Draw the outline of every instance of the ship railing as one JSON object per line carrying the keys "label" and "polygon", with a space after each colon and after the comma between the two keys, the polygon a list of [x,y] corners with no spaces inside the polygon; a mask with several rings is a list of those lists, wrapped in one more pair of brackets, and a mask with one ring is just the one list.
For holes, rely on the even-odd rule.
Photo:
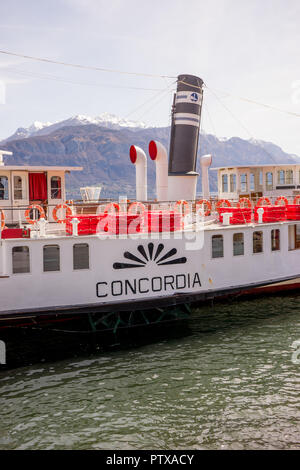
{"label": "ship railing", "polygon": [[[73,214],[95,214],[106,211],[111,212],[113,208],[112,204],[117,204],[119,207],[118,211],[125,212],[134,212],[140,209],[144,205],[144,210],[148,211],[153,210],[172,211],[174,210],[179,211],[196,213],[197,209],[202,205],[208,204],[211,208],[212,212],[216,211],[221,201],[226,201],[227,206],[238,207],[241,200],[249,199],[253,209],[263,197],[249,197],[241,195],[239,199],[226,199],[220,200],[217,196],[213,196],[207,199],[203,199],[199,196],[194,201],[158,201],[154,200],[144,201],[139,201],[131,200],[121,201],[112,198],[99,200],[94,202],[93,201],[85,202],[81,200],[68,200],[64,203],[72,210]],[[292,204],[300,204],[300,190],[298,195],[294,196],[288,195],[282,195],[282,199],[280,202],[278,196],[269,196],[265,198],[265,202],[261,205],[271,204],[272,205],[283,203]],[[9,204],[5,205],[0,204],[0,210],[14,214],[14,218],[17,222],[17,213],[22,220],[24,212],[31,206],[25,205],[13,206]],[[46,218],[50,220],[54,209],[62,204],[46,204],[38,202],[31,205],[38,205],[43,208]],[[38,216],[37,209],[33,208],[29,210],[37,220]],[[297,202],[294,201],[297,197]]]}
{"label": "ship railing", "polygon": [[[240,199],[226,199],[220,200],[218,197],[214,196],[204,200],[200,196],[192,201],[158,201],[154,200],[144,201],[137,201],[133,200],[119,201],[113,198],[94,201],[85,202],[81,200],[67,200],[65,204],[71,209],[73,214],[89,214],[91,215],[107,211],[111,213],[114,209],[113,204],[117,204],[119,207],[118,211],[125,212],[130,212],[134,213],[141,210],[142,205],[144,211],[176,211],[184,213],[196,213],[201,205],[211,207],[211,212],[216,212],[222,200],[225,206],[239,207],[241,199],[243,199],[242,203],[245,207],[245,199],[249,200],[253,209],[262,198],[260,197],[250,198],[241,195]],[[24,212],[30,207],[26,205],[19,205],[18,207],[10,205],[0,205],[0,209],[6,213],[14,214],[13,219],[16,223],[20,220],[24,219]],[[289,204],[300,203],[300,191],[298,196],[283,195],[281,202],[277,196],[270,196],[266,197],[262,205],[270,204],[273,205],[287,202]],[[37,205],[43,208],[46,219],[50,220],[54,210],[59,206],[55,204],[46,204],[37,202]],[[33,208],[29,210],[32,218],[37,220],[39,218],[38,209]],[[294,201],[297,196],[297,202]]]}
{"label": "ship railing", "polygon": [[[158,201],[154,200],[144,201],[139,201],[123,199],[118,201],[113,199],[102,199],[98,201],[83,202],[82,200],[70,200],[66,201],[69,215],[76,216],[89,215],[93,217],[100,214],[122,213],[123,214],[138,214],[153,213],[154,215],[160,212],[171,217],[173,213],[180,213],[183,221],[181,225],[182,228],[192,227],[198,222],[219,220],[219,208],[224,206],[235,208],[240,206],[245,207],[251,206],[252,215],[251,219],[253,220],[254,210],[258,203],[263,206],[270,205],[286,204],[291,205],[295,203],[300,204],[300,195],[298,196],[284,196],[280,199],[274,196],[263,199],[259,197],[246,198],[221,200],[216,196],[211,196],[207,200],[203,200],[200,196],[194,201]],[[1,211],[5,214],[5,226],[10,227],[30,228],[33,231],[37,230],[37,223],[41,217],[38,209],[33,208],[28,211],[28,206],[24,206],[12,207],[10,204],[5,206],[0,206]],[[43,209],[47,223],[46,234],[67,235],[65,223],[66,219],[66,208],[64,203],[57,212],[60,216],[59,223],[54,223],[53,212],[58,206],[54,204],[45,204],[41,203],[40,205]],[[27,218],[24,217],[27,210]]]}
{"label": "ship railing", "polygon": [[[219,221],[219,213],[221,207],[244,208],[251,208],[251,223],[253,222],[255,209],[259,203],[260,206],[285,204],[292,205],[295,201],[295,196],[285,196],[280,199],[276,196],[265,198],[259,196],[250,198],[244,196],[239,199],[232,199],[220,200],[217,196],[213,196],[208,199],[204,200],[200,197],[192,201],[154,201],[156,200],[145,201],[123,200],[122,202],[118,201],[106,200],[96,204],[73,204],[73,215],[91,214],[138,214],[142,216],[148,213],[154,216],[159,212],[163,213],[165,216],[169,214],[171,219],[173,213],[177,213],[181,214],[183,221],[181,225],[182,228],[193,227],[198,223]],[[249,223],[249,212],[247,216],[241,210],[241,215],[244,219],[244,223]],[[300,205],[300,196],[298,202]]]}

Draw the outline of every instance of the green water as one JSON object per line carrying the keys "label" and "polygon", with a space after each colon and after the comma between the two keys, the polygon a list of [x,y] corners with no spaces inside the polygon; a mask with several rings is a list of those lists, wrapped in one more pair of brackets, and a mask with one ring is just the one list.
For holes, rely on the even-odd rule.
{"label": "green water", "polygon": [[293,358],[293,342],[300,339],[300,297],[296,295],[220,304],[195,310],[189,322],[190,335],[169,339],[139,347],[68,360],[15,369],[0,374],[0,396],[1,404],[0,449],[277,449],[300,449],[299,377],[300,365]]}

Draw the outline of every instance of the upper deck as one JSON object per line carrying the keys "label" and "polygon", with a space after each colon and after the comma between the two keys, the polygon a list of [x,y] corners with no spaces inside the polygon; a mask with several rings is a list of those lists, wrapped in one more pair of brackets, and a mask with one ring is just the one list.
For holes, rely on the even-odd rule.
{"label": "upper deck", "polygon": [[252,199],[256,199],[263,196],[272,197],[277,197],[282,195],[287,196],[295,196],[300,194],[300,164],[288,164],[276,165],[267,164],[263,165],[250,165],[234,166],[211,168],[211,171],[218,171],[218,197],[221,198],[237,200],[242,197],[247,197]]}
{"label": "upper deck", "polygon": [[[24,165],[4,165],[2,159],[2,154],[7,154],[11,155],[11,152],[6,152],[0,151],[0,209],[4,213],[6,223],[11,224],[19,223],[25,221],[25,211],[27,207],[33,204],[38,204],[44,206],[54,207],[58,204],[64,203],[66,200],[65,177],[66,173],[73,171],[81,171],[83,167],[65,166],[52,166],[38,165],[34,166]],[[49,220],[51,220],[51,214],[49,214]]]}
{"label": "upper deck", "polygon": [[[211,170],[218,170],[218,198],[208,196],[206,200],[150,201],[130,201],[123,197],[116,201],[101,200],[97,197],[94,201],[89,200],[89,196],[79,201],[66,201],[65,174],[71,171],[81,171],[82,167],[64,166],[34,166],[4,165],[2,161],[2,153],[8,153],[0,151],[0,208],[2,229],[24,229],[31,233],[31,238],[46,237],[82,236],[100,234],[108,236],[149,234],[162,232],[166,233],[191,231],[221,229],[239,223],[244,226],[251,224],[300,220],[300,164],[276,165],[249,165],[215,168]],[[267,203],[275,208],[261,209],[266,212],[276,212],[275,216],[258,219],[257,204],[261,206],[259,199],[264,196],[268,198]],[[1,234],[1,238],[11,237],[18,232],[10,232],[6,231]],[[246,210],[238,208],[240,198],[245,199]],[[288,207],[285,214],[276,206],[282,203]],[[222,215],[224,204],[230,207],[229,215]],[[137,189],[141,182],[137,179]],[[164,158],[166,162],[166,153],[164,149]],[[138,179],[141,172],[137,172]]]}

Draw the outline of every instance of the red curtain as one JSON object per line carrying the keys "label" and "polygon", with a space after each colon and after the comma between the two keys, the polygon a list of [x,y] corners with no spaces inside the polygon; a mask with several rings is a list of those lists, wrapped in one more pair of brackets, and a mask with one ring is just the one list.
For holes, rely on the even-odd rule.
{"label": "red curtain", "polygon": [[47,181],[46,174],[44,173],[29,173],[29,198],[31,201],[38,200],[46,200],[48,199],[47,190]]}
{"label": "red curtain", "polygon": [[57,181],[57,188],[58,186],[57,197],[59,199],[61,199],[61,178],[59,177]]}

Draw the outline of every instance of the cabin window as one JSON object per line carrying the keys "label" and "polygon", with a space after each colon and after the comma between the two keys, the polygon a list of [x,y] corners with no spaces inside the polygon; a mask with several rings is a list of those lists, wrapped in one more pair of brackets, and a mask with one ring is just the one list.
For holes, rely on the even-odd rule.
{"label": "cabin window", "polygon": [[261,231],[257,231],[253,233],[253,253],[262,253],[263,251],[263,232]]}
{"label": "cabin window", "polygon": [[235,174],[231,174],[230,177],[230,191],[231,193],[236,192],[236,176]]}
{"label": "cabin window", "polygon": [[44,272],[55,271],[59,271],[60,269],[60,249],[58,245],[47,245],[43,247],[43,266]]}
{"label": "cabin window", "polygon": [[285,184],[285,171],[283,170],[279,170],[278,173],[278,184],[283,185]]}
{"label": "cabin window", "polygon": [[250,191],[254,191],[255,189],[255,177],[254,173],[250,173]]}
{"label": "cabin window", "polygon": [[293,170],[288,170],[286,171],[285,180],[285,184],[293,184]]}
{"label": "cabin window", "polygon": [[82,244],[74,244],[73,247],[73,269],[76,270],[85,269],[89,269],[89,245],[84,243],[80,243]]}
{"label": "cabin window", "polygon": [[300,224],[296,224],[295,227],[295,245],[296,249],[300,249]]}
{"label": "cabin window", "polygon": [[294,184],[293,177],[293,170],[282,170],[278,171],[278,184],[282,185],[286,184],[286,185],[290,184]]}
{"label": "cabin window", "polygon": [[13,182],[14,190],[14,200],[21,200],[23,199],[22,182],[22,177],[20,176],[15,175],[14,178],[14,184]]}
{"label": "cabin window", "polygon": [[212,258],[220,258],[224,256],[223,240],[223,236],[221,235],[216,235],[212,236]]}
{"label": "cabin window", "polygon": [[12,270],[13,274],[20,273],[29,273],[30,271],[30,264],[29,247],[25,246],[18,246],[12,248]]}
{"label": "cabin window", "polygon": [[300,249],[300,224],[296,224],[294,225],[289,225],[288,230],[289,228],[289,243],[288,245],[290,250]]}
{"label": "cabin window", "polygon": [[6,176],[0,176],[0,200],[7,200],[9,199],[8,194],[8,177]]}
{"label": "cabin window", "polygon": [[225,193],[223,192],[228,192],[228,175],[226,174],[224,175],[222,175],[222,192]]}
{"label": "cabin window", "polygon": [[241,188],[241,192],[247,192],[247,174],[241,174],[240,176]]}
{"label": "cabin window", "polygon": [[236,256],[244,255],[244,234],[242,233],[235,233],[233,236],[233,255]]}
{"label": "cabin window", "polygon": [[271,172],[267,172],[266,175],[266,189],[269,190],[273,190],[273,173]]}
{"label": "cabin window", "polygon": [[52,176],[51,179],[51,199],[61,199],[61,177],[57,176]]}
{"label": "cabin window", "polygon": [[271,231],[271,249],[272,251],[276,251],[280,250],[280,231],[279,229],[275,229]]}

